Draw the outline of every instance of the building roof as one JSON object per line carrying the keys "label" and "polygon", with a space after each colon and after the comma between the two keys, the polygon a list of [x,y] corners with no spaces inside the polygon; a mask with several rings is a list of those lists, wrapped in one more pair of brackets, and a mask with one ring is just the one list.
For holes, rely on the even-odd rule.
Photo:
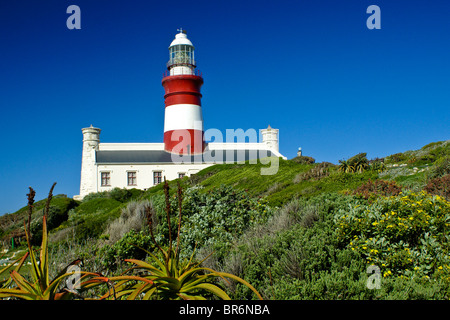
{"label": "building roof", "polygon": [[182,156],[174,154],[161,150],[120,150],[96,151],[96,162],[99,164],[139,164],[165,163],[170,164],[193,163],[234,163],[242,161],[254,160],[267,157],[274,156],[271,151],[266,149],[252,150],[244,149],[246,150],[206,150],[203,154],[195,155],[186,155]]}

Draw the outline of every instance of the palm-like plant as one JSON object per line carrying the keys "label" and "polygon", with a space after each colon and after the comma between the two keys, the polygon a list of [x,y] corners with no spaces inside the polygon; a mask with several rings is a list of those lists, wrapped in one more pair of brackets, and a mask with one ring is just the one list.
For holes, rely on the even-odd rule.
{"label": "palm-like plant", "polygon": [[364,172],[365,170],[369,168],[369,164],[366,158],[360,158],[355,161],[354,167],[354,171],[360,173]]}
{"label": "palm-like plant", "polygon": [[354,167],[352,166],[348,160],[339,160],[340,166],[339,164],[338,171],[346,173],[349,173],[354,172]]}
{"label": "palm-like plant", "polygon": [[339,164],[338,171],[348,173],[352,173],[356,172],[361,173],[365,171],[365,170],[369,168],[369,163],[366,157],[366,153],[360,153],[356,155],[347,160],[339,160],[340,166]]}
{"label": "palm-like plant", "polygon": [[[126,276],[113,287],[117,298],[121,297],[133,300],[141,297],[145,300],[151,299],[155,297],[165,299],[205,300],[207,294],[212,294],[221,299],[230,299],[226,292],[211,281],[218,278],[226,279],[227,278],[240,282],[252,290],[259,299],[263,299],[256,289],[244,280],[234,275],[228,273],[216,271],[212,269],[199,266],[203,261],[197,263],[193,262],[194,252],[188,261],[180,261],[179,251],[181,220],[182,189],[178,184],[178,200],[179,214],[177,240],[176,248],[174,248],[171,237],[169,190],[168,183],[164,181],[164,188],[166,199],[166,210],[169,229],[169,247],[164,249],[158,244],[153,234],[152,221],[153,209],[149,206],[146,208],[147,220],[153,241],[159,252],[156,254],[146,251],[150,258],[150,263],[144,261],[132,259],[124,260],[135,265],[127,271],[139,270],[145,275],[139,276]],[[106,298],[112,294],[111,290],[101,298]]]}

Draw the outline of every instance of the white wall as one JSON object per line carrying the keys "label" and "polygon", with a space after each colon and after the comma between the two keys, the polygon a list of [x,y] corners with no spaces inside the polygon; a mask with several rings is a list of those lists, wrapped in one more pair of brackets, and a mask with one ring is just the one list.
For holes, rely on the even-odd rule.
{"label": "white wall", "polygon": [[[115,187],[132,189],[130,188],[145,189],[154,186],[153,181],[153,171],[162,171],[162,182],[165,176],[167,180],[173,180],[178,178],[178,173],[185,173],[187,177],[203,169],[212,165],[213,164],[139,164],[135,165],[109,164],[107,165],[97,165],[97,192],[99,192],[113,189]],[[128,177],[127,172],[136,170],[137,186],[127,186]],[[110,172],[110,187],[101,186],[101,172]]]}

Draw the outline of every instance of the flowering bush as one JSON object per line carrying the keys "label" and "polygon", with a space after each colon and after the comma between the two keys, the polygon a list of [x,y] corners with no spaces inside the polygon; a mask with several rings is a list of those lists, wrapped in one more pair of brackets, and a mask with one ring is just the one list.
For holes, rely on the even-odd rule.
{"label": "flowering bush", "polygon": [[377,265],[382,271],[384,277],[397,276],[403,278],[419,277],[425,279],[435,278],[450,281],[450,260],[448,251],[450,240],[448,233],[450,224],[450,203],[439,196],[432,196],[423,191],[419,193],[409,192],[395,196],[378,198],[371,204],[366,206],[363,202],[355,205],[349,205],[348,210],[340,210],[335,216],[338,238],[341,243],[359,253],[370,264]]}

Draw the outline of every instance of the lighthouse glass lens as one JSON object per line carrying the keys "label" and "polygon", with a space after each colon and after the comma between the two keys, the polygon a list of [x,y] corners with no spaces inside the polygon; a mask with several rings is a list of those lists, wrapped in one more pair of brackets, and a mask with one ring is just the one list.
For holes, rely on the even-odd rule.
{"label": "lighthouse glass lens", "polygon": [[170,63],[173,64],[188,64],[192,65],[193,63],[193,49],[191,46],[187,45],[175,45],[170,48]]}

